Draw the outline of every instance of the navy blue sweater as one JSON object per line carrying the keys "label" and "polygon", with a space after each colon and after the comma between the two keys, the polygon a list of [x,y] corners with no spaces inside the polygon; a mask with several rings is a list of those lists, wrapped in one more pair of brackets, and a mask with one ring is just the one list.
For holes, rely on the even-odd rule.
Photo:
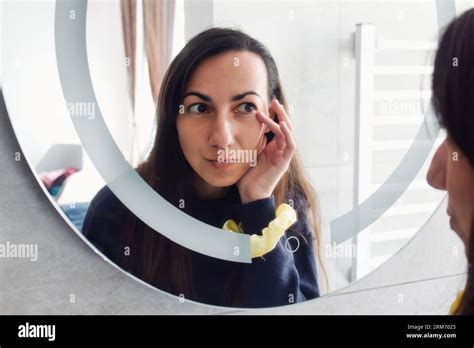
{"label": "navy blue sweater", "polygon": [[[192,292],[189,299],[203,303],[224,306],[235,306],[247,308],[280,306],[315,298],[319,296],[313,237],[305,215],[298,217],[298,221],[290,227],[274,249],[262,257],[252,259],[251,265],[222,260],[191,251],[191,264]],[[201,199],[189,213],[193,217],[221,229],[226,220],[231,219],[242,223],[245,234],[259,234],[275,217],[275,205],[274,196],[242,204],[237,188],[234,184],[223,198]],[[123,208],[129,211],[116,197],[106,185],[97,194],[92,201],[85,216],[82,232],[105,255],[121,266],[118,252],[123,252],[123,248],[119,241],[124,222]],[[231,301],[232,285],[231,278],[237,275],[241,289],[238,303]],[[164,285],[153,284],[162,290],[173,292]],[[304,201],[296,197],[295,206],[302,204],[306,207]]]}

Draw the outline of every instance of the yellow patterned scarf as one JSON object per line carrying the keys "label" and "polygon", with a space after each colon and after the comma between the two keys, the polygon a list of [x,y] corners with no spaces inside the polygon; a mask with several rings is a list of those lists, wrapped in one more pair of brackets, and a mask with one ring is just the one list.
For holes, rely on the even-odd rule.
{"label": "yellow patterned scarf", "polygon": [[[279,240],[287,229],[297,221],[297,215],[295,210],[289,205],[282,202],[276,210],[276,218],[269,223],[269,225],[262,230],[262,235],[258,235],[254,234],[250,236],[250,241],[251,245],[250,248],[252,258],[263,256],[275,248]],[[234,220],[230,219],[224,223],[222,228],[227,231],[239,233],[243,233],[242,223],[237,224]]]}
{"label": "yellow patterned scarf", "polygon": [[459,291],[454,302],[451,306],[450,309],[449,314],[453,315],[459,308],[464,292],[465,291]]}

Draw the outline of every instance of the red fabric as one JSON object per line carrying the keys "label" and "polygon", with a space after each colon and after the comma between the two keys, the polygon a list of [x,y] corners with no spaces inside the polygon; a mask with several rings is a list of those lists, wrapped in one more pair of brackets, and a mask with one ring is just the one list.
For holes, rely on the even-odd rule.
{"label": "red fabric", "polygon": [[70,168],[61,169],[49,172],[45,172],[40,174],[40,178],[43,183],[48,190],[52,188],[53,186],[62,184],[67,177],[73,174],[79,170],[75,168],[70,167]]}

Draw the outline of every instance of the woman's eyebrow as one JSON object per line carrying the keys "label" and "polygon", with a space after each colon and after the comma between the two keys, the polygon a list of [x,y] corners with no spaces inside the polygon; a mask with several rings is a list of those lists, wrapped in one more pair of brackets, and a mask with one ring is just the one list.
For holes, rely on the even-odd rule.
{"label": "woman's eyebrow", "polygon": [[192,91],[187,93],[183,96],[183,100],[184,99],[189,96],[193,95],[198,97],[203,100],[208,102],[212,102],[212,101],[211,97],[208,96],[198,92]]}
{"label": "woman's eyebrow", "polygon": [[[184,99],[189,96],[193,96],[192,95],[196,96],[201,99],[208,102],[212,102],[212,98],[199,92],[193,91],[186,93],[183,98]],[[253,95],[257,96],[261,98],[261,96],[257,93],[253,91],[247,91],[240,94],[236,95],[231,98],[232,101],[237,101],[242,99],[246,96],[249,95]]]}
{"label": "woman's eyebrow", "polygon": [[232,97],[231,100],[233,101],[237,101],[243,99],[245,96],[250,95],[255,95],[261,98],[261,96],[257,93],[253,91],[247,91]]}

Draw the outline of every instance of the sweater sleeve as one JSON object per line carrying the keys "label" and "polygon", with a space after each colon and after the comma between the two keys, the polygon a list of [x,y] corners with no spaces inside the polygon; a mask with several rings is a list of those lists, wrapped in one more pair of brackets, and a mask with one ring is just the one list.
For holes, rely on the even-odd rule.
{"label": "sweater sleeve", "polygon": [[[268,307],[279,306],[299,302],[320,296],[317,281],[317,273],[312,234],[306,219],[301,219],[289,228],[273,250],[262,257],[254,258],[251,264],[242,265],[243,293],[242,307]],[[246,234],[261,234],[262,229],[266,227],[275,217],[275,209],[274,196],[267,198],[243,204],[238,208],[238,217]]]}

